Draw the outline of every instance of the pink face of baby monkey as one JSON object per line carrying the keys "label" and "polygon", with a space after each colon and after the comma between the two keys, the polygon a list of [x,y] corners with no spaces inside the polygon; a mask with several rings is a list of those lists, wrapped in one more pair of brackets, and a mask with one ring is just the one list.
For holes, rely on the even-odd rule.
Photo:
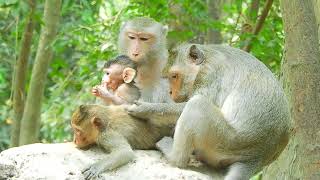
{"label": "pink face of baby monkey", "polygon": [[124,68],[120,65],[116,64],[114,64],[107,68],[105,68],[103,69],[104,73],[105,73],[102,79],[102,82],[103,86],[107,87],[107,88],[112,90],[115,91],[120,85],[124,83],[124,80],[122,75],[123,73]]}

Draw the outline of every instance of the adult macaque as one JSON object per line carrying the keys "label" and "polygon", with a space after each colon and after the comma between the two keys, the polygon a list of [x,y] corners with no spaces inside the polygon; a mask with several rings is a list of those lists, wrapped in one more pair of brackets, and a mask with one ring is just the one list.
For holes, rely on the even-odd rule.
{"label": "adult macaque", "polygon": [[172,102],[169,95],[168,96],[169,87],[168,83],[166,79],[161,78],[161,74],[163,69],[167,62],[168,54],[166,44],[167,26],[164,26],[150,18],[143,17],[139,17],[128,21],[122,25],[120,32],[118,41],[120,52],[130,57],[137,65],[137,76],[134,81],[136,86],[140,89],[141,95],[140,100],[148,102]]}
{"label": "adult macaque", "polygon": [[[219,45],[206,45],[184,44],[174,50],[175,63],[170,70],[170,78],[171,96],[177,102],[187,102],[177,122],[175,129],[172,151],[166,155],[171,163],[180,167],[186,166],[192,153],[209,165],[220,168],[229,168],[224,179],[229,180],[246,180],[276,159],[282,151],[288,142],[290,129],[290,118],[287,100],[281,87],[271,72],[265,65],[249,54],[238,49]],[[147,103],[140,103],[129,108],[130,113],[136,116],[145,115],[149,116],[159,113],[154,105]],[[163,115],[173,110],[165,109],[166,105],[157,104],[162,108]]]}
{"label": "adult macaque", "polygon": [[85,149],[94,144],[97,144],[108,152],[109,152],[108,156],[104,159],[95,163],[84,170],[83,173],[86,179],[90,179],[96,177],[104,171],[113,169],[123,165],[131,161],[134,157],[132,149],[155,149],[155,143],[163,137],[160,132],[160,129],[145,121],[140,120],[128,115],[122,106],[83,105],[82,105],[73,113],[71,123],[74,133],[74,143],[80,148]]}
{"label": "adult macaque", "polygon": [[122,55],[117,57],[114,59],[110,60],[105,63],[103,68],[104,74],[101,85],[96,86],[92,88],[92,94],[102,99],[107,106],[111,104],[115,105],[128,104],[132,104],[134,101],[139,99],[140,95],[139,89],[133,84],[133,80],[136,75],[136,66],[134,62],[130,60],[127,56]]}

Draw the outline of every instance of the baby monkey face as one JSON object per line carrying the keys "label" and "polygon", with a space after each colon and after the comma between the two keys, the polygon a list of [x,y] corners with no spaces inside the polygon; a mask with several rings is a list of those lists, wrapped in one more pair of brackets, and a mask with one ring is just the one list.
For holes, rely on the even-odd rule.
{"label": "baby monkey face", "polygon": [[103,69],[104,73],[104,75],[102,79],[102,85],[114,91],[122,84],[124,83],[123,76],[122,78],[123,69],[124,69],[121,65],[115,64],[114,64],[107,68],[105,68]]}

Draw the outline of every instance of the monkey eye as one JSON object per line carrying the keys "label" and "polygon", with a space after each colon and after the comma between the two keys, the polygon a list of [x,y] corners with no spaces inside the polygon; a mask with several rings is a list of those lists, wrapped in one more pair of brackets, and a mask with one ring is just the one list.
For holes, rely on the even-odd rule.
{"label": "monkey eye", "polygon": [[110,73],[108,72],[106,72],[106,75],[110,75]]}
{"label": "monkey eye", "polygon": [[135,37],[133,36],[129,36],[131,35],[127,36],[130,38],[128,39],[135,39]]}
{"label": "monkey eye", "polygon": [[173,79],[175,79],[179,76],[176,74],[175,74],[171,75],[172,80]]}
{"label": "monkey eye", "polygon": [[77,135],[81,135],[81,131],[78,129],[74,129],[74,133]]}
{"label": "monkey eye", "polygon": [[141,37],[140,40],[142,41],[146,41],[150,38],[142,37]]}

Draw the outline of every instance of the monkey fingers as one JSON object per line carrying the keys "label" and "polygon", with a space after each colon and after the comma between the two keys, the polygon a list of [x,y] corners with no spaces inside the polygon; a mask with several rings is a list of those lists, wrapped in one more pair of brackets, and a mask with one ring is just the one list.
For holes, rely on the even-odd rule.
{"label": "monkey fingers", "polygon": [[150,108],[148,107],[150,106],[146,105],[150,103],[140,102],[136,102],[136,103],[130,106],[125,108],[127,110],[128,114],[138,118],[147,119],[148,119],[151,112],[150,113]]}
{"label": "monkey fingers", "polygon": [[137,100],[136,99],[133,103],[133,104],[138,105],[138,106],[142,104],[142,102]]}
{"label": "monkey fingers", "polygon": [[97,86],[97,91],[101,97],[109,98],[113,96],[105,87],[101,86]]}
{"label": "monkey fingers", "polygon": [[82,169],[82,173],[84,176],[85,180],[90,180],[98,177],[101,172],[102,171],[98,169],[98,166],[97,166],[94,164],[88,167],[83,170]]}
{"label": "monkey fingers", "polygon": [[95,87],[93,87],[91,91],[92,95],[97,96],[99,97],[100,95],[98,89]]}

